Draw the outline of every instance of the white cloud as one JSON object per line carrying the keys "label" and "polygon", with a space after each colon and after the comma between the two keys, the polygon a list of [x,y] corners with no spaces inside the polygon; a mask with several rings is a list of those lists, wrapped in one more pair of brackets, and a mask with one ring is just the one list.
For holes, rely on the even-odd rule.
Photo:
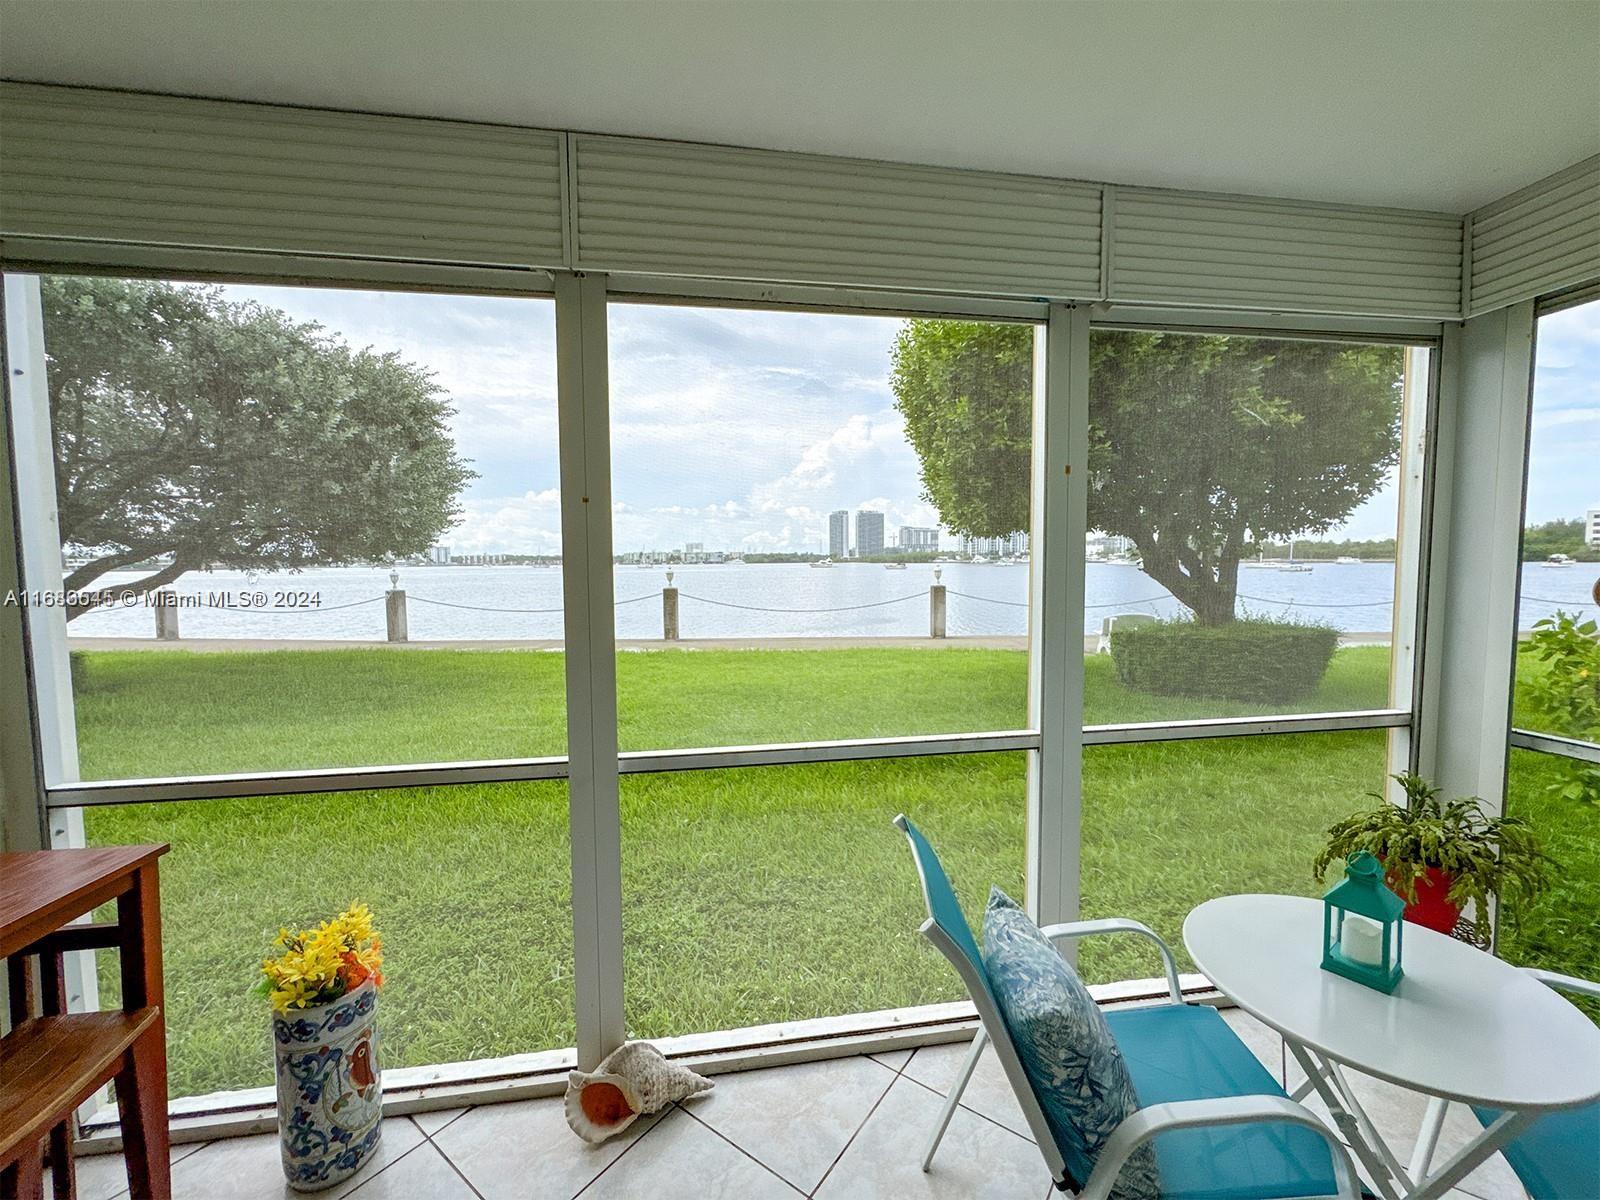
{"label": "white cloud", "polygon": [[529,553],[558,554],[560,550],[560,493],[552,488],[519,496],[488,499],[466,499],[462,515],[444,540],[456,554],[475,553]]}

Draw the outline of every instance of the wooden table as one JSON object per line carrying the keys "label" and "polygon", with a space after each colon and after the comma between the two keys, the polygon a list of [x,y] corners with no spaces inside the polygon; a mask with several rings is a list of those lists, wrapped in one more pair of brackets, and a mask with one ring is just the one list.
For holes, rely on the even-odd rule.
{"label": "wooden table", "polygon": [[[72,1195],[70,1124],[62,1119],[114,1076],[130,1186],[134,1198],[170,1196],[163,982],[157,859],[170,848],[163,844],[0,854],[0,958],[7,959],[13,1030],[0,1040],[0,1163],[15,1161],[4,1183],[24,1196],[38,1192],[38,1141],[50,1134],[55,1195]],[[115,947],[120,953],[122,1009],[110,1012],[66,1013],[61,957],[65,952]],[[114,900],[116,923],[70,925],[72,921]],[[36,957],[43,1012],[31,1011]]]}

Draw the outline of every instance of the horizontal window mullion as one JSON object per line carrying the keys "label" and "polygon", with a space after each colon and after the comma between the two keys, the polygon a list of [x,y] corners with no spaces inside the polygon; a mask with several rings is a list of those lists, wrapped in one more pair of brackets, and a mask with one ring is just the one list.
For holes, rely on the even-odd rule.
{"label": "horizontal window mullion", "polygon": [[619,756],[619,771],[627,774],[903,758],[970,753],[988,753],[1038,749],[1040,736],[1037,731],[1006,731],[796,743],[622,752]]}
{"label": "horizontal window mullion", "polygon": [[279,797],[315,793],[563,779],[569,774],[566,756],[552,757],[373,767],[361,767],[81,782],[49,788],[46,792],[47,808],[57,809],[112,804],[232,799],[246,797]]}
{"label": "horizontal window mullion", "polygon": [[1600,764],[1600,744],[1513,727],[1509,735],[1509,742],[1512,747],[1593,763]]}
{"label": "horizontal window mullion", "polygon": [[1086,746],[1250,736],[1297,734],[1405,727],[1411,723],[1411,712],[1401,709],[1295,714],[1276,716],[1224,718],[1179,721],[1096,725],[1084,727],[1083,741]]}
{"label": "horizontal window mullion", "polygon": [[[569,774],[565,756],[434,764],[81,782],[49,788],[46,805],[51,809],[117,804],[286,796],[315,793],[563,779]],[[1041,738],[1037,731],[1015,730],[902,737],[621,752],[618,770],[633,774],[1038,750]],[[1407,710],[1368,711],[1085,726],[1083,744],[1095,745],[1403,727],[1411,722]],[[1600,756],[1600,747],[1516,730],[1512,743],[1576,757]]]}

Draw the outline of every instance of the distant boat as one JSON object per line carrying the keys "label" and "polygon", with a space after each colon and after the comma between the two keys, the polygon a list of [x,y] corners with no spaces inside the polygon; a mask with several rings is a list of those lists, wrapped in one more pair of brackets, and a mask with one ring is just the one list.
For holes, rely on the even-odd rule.
{"label": "distant boat", "polygon": [[1542,566],[1549,568],[1564,568],[1576,566],[1576,560],[1562,553],[1556,553],[1549,556]]}
{"label": "distant boat", "polygon": [[1289,545],[1289,553],[1288,560],[1277,567],[1280,571],[1296,573],[1307,573],[1313,571],[1311,565],[1301,562],[1297,562],[1294,557],[1295,541],[1291,539]]}
{"label": "distant boat", "polygon": [[974,564],[987,564],[991,561],[987,557],[981,554],[976,554],[969,561]]}
{"label": "distant boat", "polygon": [[900,562],[892,562],[884,564],[885,570],[907,570],[907,564]]}
{"label": "distant boat", "polygon": [[1358,557],[1347,556],[1338,556],[1334,561],[1338,564],[1362,564],[1362,559]]}
{"label": "distant boat", "polygon": [[836,565],[831,558],[825,558],[808,563],[811,568],[831,568]]}
{"label": "distant boat", "polygon": [[1257,560],[1243,563],[1243,566],[1250,569],[1278,569],[1279,563],[1275,560],[1271,562],[1266,560],[1263,552],[1258,552],[1258,556]]}

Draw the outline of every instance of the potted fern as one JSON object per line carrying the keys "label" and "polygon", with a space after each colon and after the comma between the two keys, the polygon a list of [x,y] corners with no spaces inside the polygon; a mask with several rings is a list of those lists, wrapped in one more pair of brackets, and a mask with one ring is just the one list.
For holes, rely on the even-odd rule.
{"label": "potted fern", "polygon": [[[1393,776],[1404,792],[1405,803],[1397,806],[1378,793],[1368,793],[1378,804],[1329,827],[1327,843],[1312,865],[1315,879],[1321,880],[1329,865],[1361,850],[1371,853],[1384,864],[1387,884],[1407,902],[1404,919],[1445,934],[1455,933],[1469,902],[1478,921],[1485,919],[1492,899],[1526,903],[1545,889],[1547,869],[1551,863],[1534,831],[1518,817],[1485,815],[1480,798],[1470,797],[1441,802],[1441,791],[1413,773]],[[1462,929],[1468,939],[1485,945],[1489,938],[1474,924]]]}

